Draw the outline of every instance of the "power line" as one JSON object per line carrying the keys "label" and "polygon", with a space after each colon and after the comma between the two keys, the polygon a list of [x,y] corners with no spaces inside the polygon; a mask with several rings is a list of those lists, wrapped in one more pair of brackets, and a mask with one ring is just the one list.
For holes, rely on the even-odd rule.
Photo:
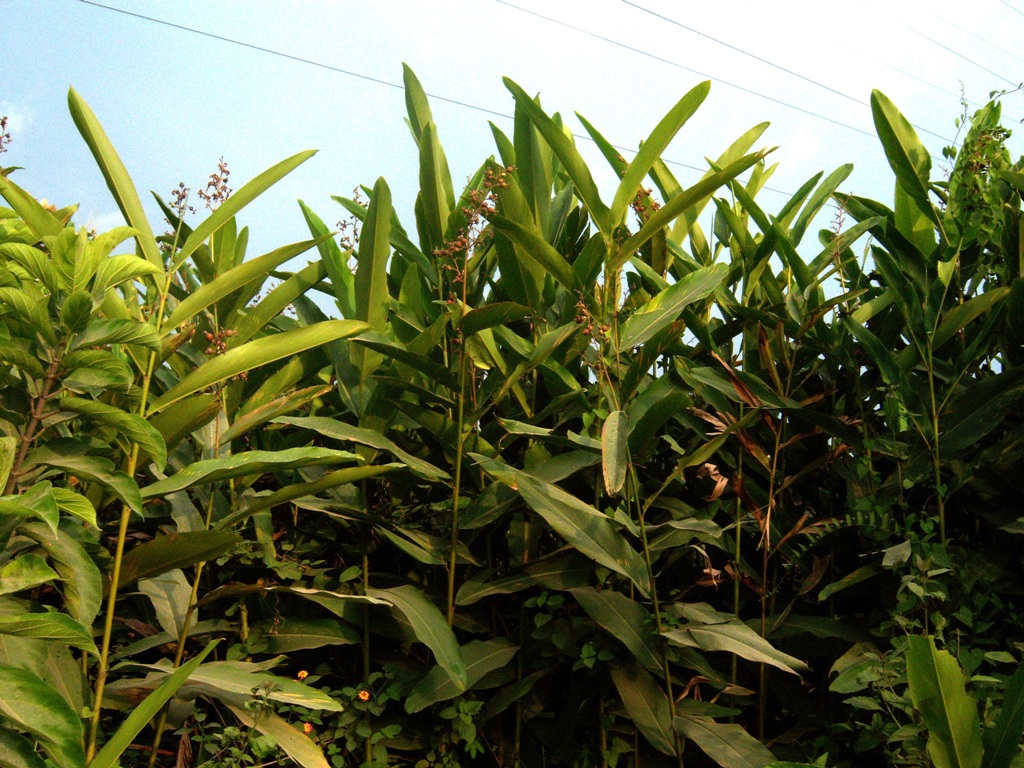
{"label": "power line", "polygon": [[[100,3],[93,0],[74,0],[77,2],[179,30],[297,62],[404,91],[404,85],[283,52],[157,18]],[[429,98],[510,120],[515,119],[512,115],[459,100],[428,92]],[[683,162],[665,158],[664,163],[703,173],[706,169]],[[791,197],[792,193],[765,185],[762,189]],[[617,150],[635,154],[636,150],[620,145],[610,144]],[[594,139],[585,134],[573,133],[573,137],[594,143]]]}
{"label": "power line", "polygon": [[870,137],[875,139],[875,134],[812,111],[708,74],[641,49],[601,35],[560,20],[514,4],[505,0],[497,0],[498,3],[588,36],[697,75],[697,76],[710,79],[743,92],[772,102]]}
{"label": "power line", "polygon": [[960,32],[981,42],[1002,53],[1012,57],[1024,63],[1024,59],[1011,51],[997,45],[990,40],[974,33],[959,25],[927,9],[926,13]]}
{"label": "power line", "polygon": [[[77,2],[183,31],[298,62],[404,91],[403,85],[349,70],[289,54],[276,50],[190,27],[93,1],[94,0],[74,0]],[[426,94],[434,99],[512,120],[510,115],[455,99],[434,94]]]}
{"label": "power line", "polygon": [[[903,22],[890,17],[891,20],[913,33],[972,65],[1013,86],[1020,84],[1012,81],[993,71],[956,50],[942,43],[934,38]],[[862,0],[856,0],[859,4],[873,11],[879,10]],[[1001,0],[1006,4],[1005,0]]]}
{"label": "power line", "polygon": [[1024,12],[1018,9],[1005,0],[1000,0],[1002,3],[1004,5],[1020,15],[1024,16]]}
{"label": "power line", "polygon": [[[717,44],[728,48],[768,66],[797,78],[855,103],[863,107],[870,108],[870,104],[863,100],[836,89],[757,55],[712,36],[669,17],[642,6],[630,0],[621,0],[626,4],[673,25],[705,38]],[[914,127],[922,132],[948,142],[948,138],[917,124],[911,123]]]}

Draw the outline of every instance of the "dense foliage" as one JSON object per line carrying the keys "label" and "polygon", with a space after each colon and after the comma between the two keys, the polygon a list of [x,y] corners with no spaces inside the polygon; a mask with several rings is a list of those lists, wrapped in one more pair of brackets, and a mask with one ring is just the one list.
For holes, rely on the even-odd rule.
{"label": "dense foliage", "polygon": [[[341,203],[350,218],[339,237],[300,201],[311,239],[250,259],[236,214],[313,153],[294,155],[230,194],[223,163],[203,193],[209,213],[193,226],[185,187],[161,205],[172,231],[155,236],[130,177],[88,105],[71,90],[70,110],[129,226],[98,234],[73,225],[74,207],[52,211],[0,172],[0,363],[0,766],[239,765],[294,760],[304,766],[681,766],[852,765],[1019,766],[1024,704],[1019,569],[1023,528],[1018,476],[1024,455],[1024,173],[1005,148],[997,100],[975,114],[946,179],[933,180],[931,155],[885,95],[871,95],[875,125],[895,177],[893,206],[838,191],[853,166],[814,176],[775,214],[756,201],[774,169],[753,146],[768,124],[746,130],[690,188],[676,181],[660,155],[709,93],[706,82],[684,95],[627,163],[590,123],[582,122],[621,181],[602,193],[562,122],[510,80],[516,115],[512,137],[492,126],[497,149],[457,195],[422,86],[405,71],[408,122],[420,159],[414,227],[403,227],[384,179]],[[830,199],[840,208],[833,229],[809,231]],[[308,266],[290,273],[282,265],[316,251]]]}

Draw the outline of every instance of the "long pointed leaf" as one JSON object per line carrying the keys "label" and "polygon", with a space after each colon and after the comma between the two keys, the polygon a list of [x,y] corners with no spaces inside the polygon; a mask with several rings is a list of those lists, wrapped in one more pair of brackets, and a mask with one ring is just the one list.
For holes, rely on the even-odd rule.
{"label": "long pointed leaf", "polygon": [[134,184],[124,165],[92,110],[72,87],[68,94],[69,110],[76,125],[100,169],[113,196],[127,223],[137,231],[136,239],[143,254],[149,262],[163,271],[164,262]]}
{"label": "long pointed leaf", "polygon": [[[271,167],[247,183],[220,204],[215,211],[193,230],[176,256],[171,269],[176,270],[190,256],[212,235],[223,226],[241,210],[281,179],[315,154],[317,150],[308,150],[296,154]],[[137,226],[131,219],[127,222],[133,226]]]}
{"label": "long pointed leaf", "polygon": [[419,640],[431,649],[438,664],[446,671],[456,687],[463,691],[467,689],[468,675],[465,663],[454,635],[440,611],[420,590],[410,584],[388,589],[366,589],[366,596],[386,600],[405,616]]}
{"label": "long pointed leaf", "polygon": [[627,168],[617,189],[610,207],[610,216],[612,224],[616,226],[621,224],[628,207],[634,200],[638,189],[653,166],[681,128],[705,100],[710,90],[711,81],[704,81],[696,86],[680,99],[677,103],[662,119],[651,133]]}
{"label": "long pointed leaf", "polygon": [[982,740],[976,701],[966,693],[963,673],[954,657],[947,652],[937,650],[932,637],[910,636],[906,655],[908,683],[912,701],[929,730],[928,752],[936,768],[980,768],[982,761]]}
{"label": "long pointed leaf", "polygon": [[598,189],[589,169],[570,138],[564,132],[518,84],[506,77],[503,81],[506,87],[514,96],[518,105],[522,108],[550,146],[572,180],[580,198],[586,206],[598,228],[606,239],[610,239],[614,227],[609,210],[601,200]]}
{"label": "long pointed leaf", "polygon": [[331,320],[258,339],[229,350],[222,355],[213,358],[162,395],[151,406],[148,416],[158,413],[170,405],[206,388],[244,372],[337,340],[350,337],[368,330],[368,324],[353,320]]}

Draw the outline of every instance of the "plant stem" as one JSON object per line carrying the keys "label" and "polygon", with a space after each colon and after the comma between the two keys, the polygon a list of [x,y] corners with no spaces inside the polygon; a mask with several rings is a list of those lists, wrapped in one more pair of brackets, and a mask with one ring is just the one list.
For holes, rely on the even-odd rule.
{"label": "plant stem", "polygon": [[45,380],[38,396],[33,403],[30,421],[23,435],[19,450],[9,474],[7,483],[4,491],[4,495],[12,494],[16,487],[17,481],[29,449],[41,431],[40,426],[45,412],[46,404],[56,380],[61,358],[52,356],[47,372]]}
{"label": "plant stem", "polygon": [[[131,513],[129,505],[123,505],[121,511],[104,621],[104,630],[101,642],[99,662],[94,692],[86,755],[86,762],[91,761],[95,754],[99,722],[107,673],[110,644],[124,550]],[[143,378],[141,395],[138,410],[140,416],[145,417],[150,387],[158,356],[158,352],[151,352]],[[155,327],[159,330],[163,322],[167,299],[173,277],[173,272],[167,272],[160,294],[160,303],[155,318]],[[140,445],[132,443],[126,473],[130,477],[134,477],[137,466]]]}

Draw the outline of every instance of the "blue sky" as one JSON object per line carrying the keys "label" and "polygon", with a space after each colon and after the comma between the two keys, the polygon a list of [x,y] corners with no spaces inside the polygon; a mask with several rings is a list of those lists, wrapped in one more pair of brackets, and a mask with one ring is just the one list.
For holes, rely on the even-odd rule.
{"label": "blue sky", "polygon": [[[892,180],[873,130],[867,102],[872,86],[885,92],[921,130],[921,137],[935,157],[955,134],[961,89],[976,107],[994,90],[1012,88],[1024,79],[1019,43],[1024,27],[1024,0],[978,0],[969,7],[944,0],[879,0],[692,3],[666,0],[511,0],[268,2],[255,0],[104,1],[105,8],[75,0],[0,0],[0,115],[9,115],[13,140],[1,164],[25,166],[12,178],[35,195],[60,205],[80,202],[79,222],[105,228],[117,222],[116,208],[67,112],[66,91],[72,84],[96,112],[146,200],[153,189],[165,199],[180,180],[196,191],[224,156],[235,188],[282,158],[313,147],[320,152],[239,217],[251,228],[250,256],[308,236],[295,199],[302,198],[330,224],[345,214],[330,198],[384,176],[392,188],[400,217],[412,229],[417,157],[404,118],[401,84],[403,60],[415,70],[428,92],[469,106],[433,99],[434,115],[457,187],[495,150],[487,120],[511,133],[512,100],[500,78],[509,75],[582,134],[576,110],[618,145],[634,149],[676,100],[703,79],[713,79],[711,95],[666,153],[683,184],[695,181],[706,156],[714,157],[747,128],[766,119],[773,124],[760,143],[780,146],[771,159],[780,166],[758,200],[773,212],[812,174],[852,161],[856,168],[843,190],[890,202]],[[331,70],[108,9],[124,10],[322,64]],[[609,196],[614,182],[592,144],[577,140]],[[1023,97],[1018,92],[1004,99],[1004,122],[1013,129],[1024,114]],[[151,217],[156,232],[163,226],[154,204]]]}

